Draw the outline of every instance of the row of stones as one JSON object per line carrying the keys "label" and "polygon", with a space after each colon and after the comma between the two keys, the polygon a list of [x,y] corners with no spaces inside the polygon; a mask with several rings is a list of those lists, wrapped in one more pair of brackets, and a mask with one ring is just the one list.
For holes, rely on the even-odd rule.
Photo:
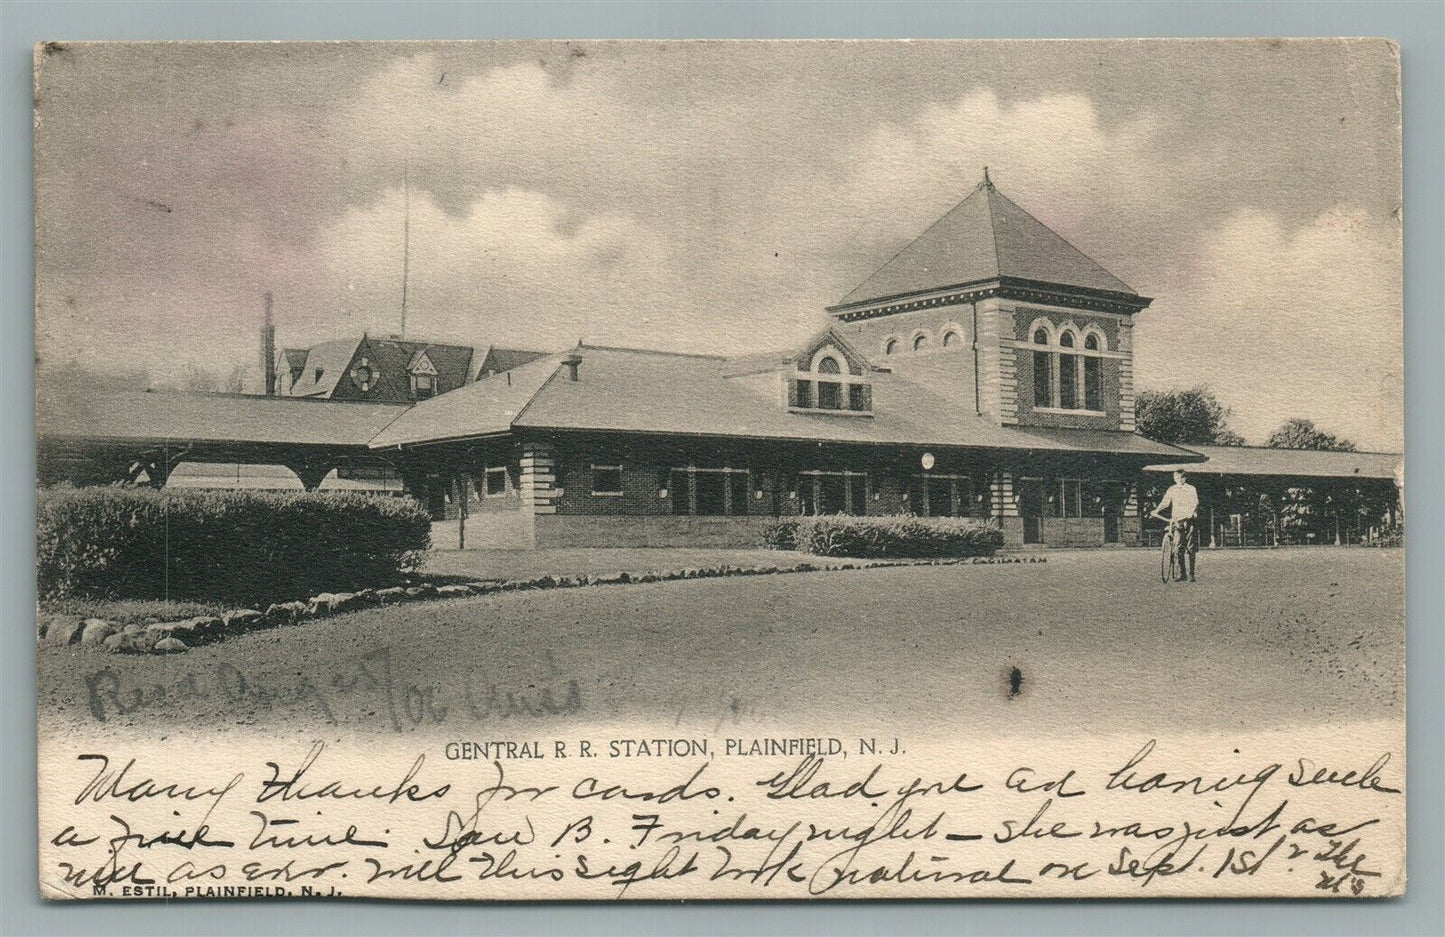
{"label": "row of stones", "polygon": [[102,649],[114,653],[182,653],[192,647],[252,631],[284,626],[372,607],[437,598],[460,598],[502,592],[750,575],[762,575],[914,565],[1009,564],[1046,562],[1045,558],[1009,556],[915,560],[868,560],[839,564],[803,563],[780,565],[698,567],[657,573],[634,573],[622,572],[569,577],[546,575],[527,579],[483,580],[438,586],[428,583],[337,593],[322,593],[307,600],[271,604],[265,609],[237,609],[218,616],[200,616],[178,621],[152,621],[121,626],[99,618],[52,621],[39,637],[47,644]]}

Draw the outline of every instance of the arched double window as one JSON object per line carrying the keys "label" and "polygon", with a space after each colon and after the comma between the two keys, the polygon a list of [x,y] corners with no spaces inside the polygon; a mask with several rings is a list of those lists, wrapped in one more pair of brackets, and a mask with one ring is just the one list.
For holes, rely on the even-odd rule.
{"label": "arched double window", "polygon": [[1083,339],[1079,339],[1080,331],[1071,324],[1064,327],[1055,335],[1051,324],[1036,322],[1031,330],[1030,343],[1033,349],[1034,405],[1036,409],[1050,409],[1097,412],[1102,410],[1102,354],[1107,348],[1106,340],[1094,325],[1082,330]]}

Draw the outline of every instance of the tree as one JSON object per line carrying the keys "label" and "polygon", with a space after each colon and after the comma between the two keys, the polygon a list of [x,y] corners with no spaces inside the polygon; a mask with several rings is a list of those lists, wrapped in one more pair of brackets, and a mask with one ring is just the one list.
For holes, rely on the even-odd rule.
{"label": "tree", "polygon": [[1136,400],[1136,426],[1141,434],[1155,441],[1181,445],[1219,445],[1242,446],[1244,439],[1226,426],[1231,412],[1205,386],[1188,390],[1161,392],[1141,391]]}
{"label": "tree", "polygon": [[1356,451],[1356,445],[1352,442],[1317,428],[1312,419],[1294,418],[1289,420],[1267,438],[1265,445],[1272,448],[1317,450],[1351,452]]}

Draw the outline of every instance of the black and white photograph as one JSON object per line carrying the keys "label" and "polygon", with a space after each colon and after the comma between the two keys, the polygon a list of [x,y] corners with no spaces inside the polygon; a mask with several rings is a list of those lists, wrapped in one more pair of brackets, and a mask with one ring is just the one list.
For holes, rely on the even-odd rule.
{"label": "black and white photograph", "polygon": [[1405,530],[1400,59],[1392,41],[1369,38],[1108,41],[48,42],[35,47],[35,401],[40,890],[44,898],[165,900],[336,896],[440,900],[1151,897],[1377,898],[1405,893]]}

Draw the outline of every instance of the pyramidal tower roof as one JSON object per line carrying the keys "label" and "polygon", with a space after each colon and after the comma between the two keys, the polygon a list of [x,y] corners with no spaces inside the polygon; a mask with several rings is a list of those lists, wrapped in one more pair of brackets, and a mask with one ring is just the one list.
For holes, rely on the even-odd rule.
{"label": "pyramidal tower roof", "polygon": [[837,309],[924,292],[991,281],[1011,280],[1137,297],[1133,289],[997,190],[984,170],[984,180],[965,198],[832,308]]}

